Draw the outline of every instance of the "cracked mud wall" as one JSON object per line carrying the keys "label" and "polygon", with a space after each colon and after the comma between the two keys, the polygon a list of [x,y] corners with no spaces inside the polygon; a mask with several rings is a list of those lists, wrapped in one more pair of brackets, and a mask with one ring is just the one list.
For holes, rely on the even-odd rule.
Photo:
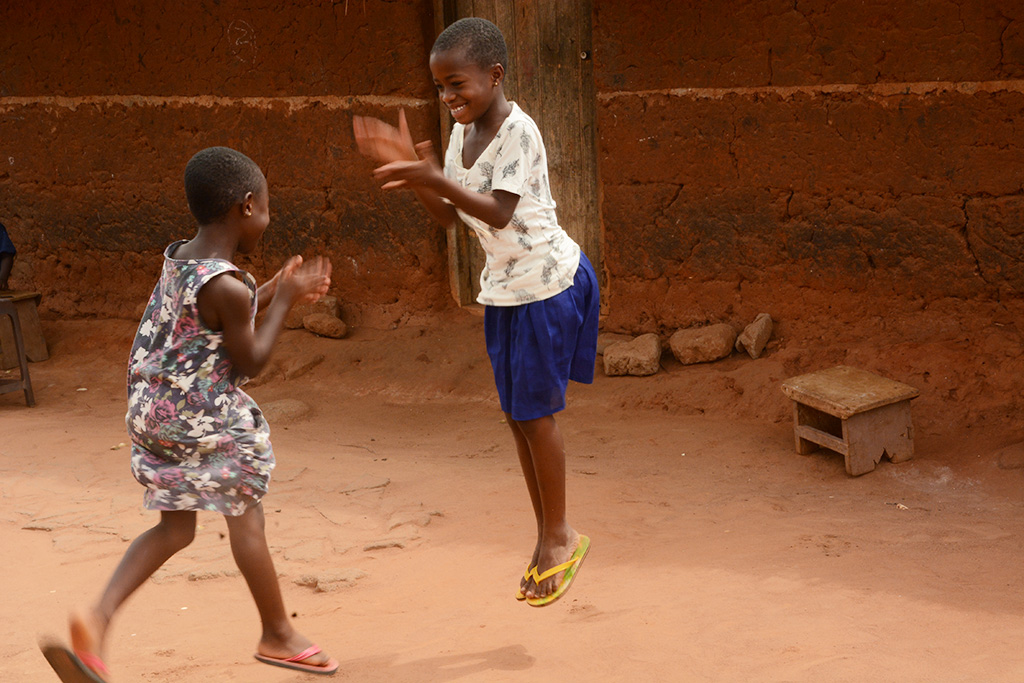
{"label": "cracked mud wall", "polygon": [[914,2],[757,2],[698,3],[596,2],[594,30],[606,266],[610,284],[610,327],[646,330],[753,315],[764,309],[783,319],[831,305],[840,322],[900,305],[923,306],[940,299],[994,300],[1024,293],[1024,136],[1024,3],[974,0]]}
{"label": "cracked mud wall", "polygon": [[327,253],[335,264],[333,292],[346,304],[348,318],[389,324],[410,312],[450,306],[443,235],[409,194],[381,194],[370,176],[371,165],[356,153],[350,127],[353,113],[391,117],[403,107],[418,131],[437,131],[437,102],[425,71],[426,54],[434,34],[430,4],[421,0],[352,0],[306,3],[243,3],[232,0],[200,0],[184,3],[79,2],[71,12],[64,2],[4,3],[0,16],[0,215],[20,252],[11,284],[43,292],[43,315],[134,317],[140,313],[159,272],[161,250],[171,241],[195,234],[181,185],[185,164],[194,152],[211,145],[231,145],[252,157],[264,169],[270,183],[272,223],[257,253],[239,262],[262,279],[270,275],[288,255]]}
{"label": "cracked mud wall", "polygon": [[[1024,290],[1024,145],[1019,124],[1024,107],[1024,5],[1016,0],[655,2],[595,0],[593,22],[600,194],[607,279],[608,328],[642,333],[698,322],[750,319],[763,309],[783,319],[831,306],[849,318],[909,302],[1007,300]],[[351,115],[374,114],[390,120],[404,107],[414,130],[438,136],[436,99],[427,75],[427,52],[433,38],[433,3],[426,0],[342,0],[296,4],[202,0],[182,5],[119,0],[81,3],[71,13],[60,3],[6,3],[0,10],[0,108],[0,216],[21,251],[13,280],[43,292],[43,315],[136,317],[149,294],[163,245],[193,232],[181,189],[181,173],[190,154],[207,145],[229,144],[253,156],[269,174],[273,222],[259,251],[242,263],[263,279],[290,253],[328,253],[335,265],[335,291],[357,322],[388,323],[416,313],[450,306],[444,235],[408,194],[381,194],[352,144]]]}

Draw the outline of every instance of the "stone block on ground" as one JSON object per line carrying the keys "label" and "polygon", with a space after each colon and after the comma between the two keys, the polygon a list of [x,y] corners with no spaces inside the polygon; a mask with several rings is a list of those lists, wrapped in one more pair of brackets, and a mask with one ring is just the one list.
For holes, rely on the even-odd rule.
{"label": "stone block on ground", "polygon": [[731,354],[736,340],[736,332],[728,323],[720,323],[707,326],[681,329],[672,335],[669,341],[669,346],[673,354],[681,364],[687,365],[718,360]]}
{"label": "stone block on ground", "polygon": [[337,297],[328,295],[323,297],[315,303],[302,304],[294,306],[287,316],[284,324],[287,329],[297,329],[304,327],[304,318],[309,315],[319,313],[329,315],[335,318],[340,318],[341,315],[340,304]]}
{"label": "stone block on ground", "polygon": [[771,336],[773,328],[773,322],[769,314],[761,312],[754,321],[745,327],[743,331],[737,338],[735,348],[738,351],[746,350],[752,359],[757,359],[763,351]]}
{"label": "stone block on ground", "polygon": [[340,318],[324,313],[313,313],[303,317],[302,326],[309,331],[319,336],[327,337],[337,339],[344,338],[347,334],[347,326]]}
{"label": "stone block on ground", "polygon": [[655,334],[651,333],[639,336],[630,341],[611,344],[604,349],[604,365],[606,375],[611,376],[631,375],[636,376],[648,376],[657,373],[660,367],[660,361],[662,350],[660,338]]}
{"label": "stone block on ground", "polygon": [[597,343],[597,355],[603,355],[606,348],[612,344],[631,341],[634,337],[631,335],[619,333],[602,332],[598,334]]}

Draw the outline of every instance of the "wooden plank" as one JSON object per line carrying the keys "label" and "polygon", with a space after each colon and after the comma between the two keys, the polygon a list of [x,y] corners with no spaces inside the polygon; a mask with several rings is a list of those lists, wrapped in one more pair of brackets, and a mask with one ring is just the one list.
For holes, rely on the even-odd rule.
{"label": "wooden plank", "polygon": [[796,433],[798,437],[817,444],[841,454],[846,454],[848,450],[848,445],[844,440],[827,433],[814,428],[808,425],[796,425]]}
{"label": "wooden plank", "polygon": [[893,403],[914,398],[920,393],[914,387],[862,370],[846,366],[836,366],[826,370],[799,376],[785,380],[782,385],[783,392],[792,399],[801,403],[842,418]]}
{"label": "wooden plank", "polygon": [[[445,226],[446,243],[448,258],[448,276],[450,292],[454,300],[461,306],[472,303],[476,294],[472,284],[471,247],[469,230],[457,217],[455,225]],[[435,37],[441,33],[449,24],[459,17],[460,3],[456,0],[433,0]],[[438,98],[438,106],[440,137],[440,147],[438,154],[442,164],[445,150],[448,144],[453,124],[451,114]]]}

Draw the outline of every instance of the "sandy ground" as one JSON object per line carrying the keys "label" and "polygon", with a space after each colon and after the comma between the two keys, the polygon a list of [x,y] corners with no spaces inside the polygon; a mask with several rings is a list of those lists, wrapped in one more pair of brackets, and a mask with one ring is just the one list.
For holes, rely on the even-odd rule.
{"label": "sandy ground", "polygon": [[[878,347],[879,324],[854,339],[811,337],[810,327],[782,326],[765,356],[686,367],[666,358],[662,372],[651,378],[598,378],[593,386],[572,386],[569,409],[558,417],[567,442],[571,521],[594,545],[570,594],[549,608],[532,608],[512,598],[533,543],[532,515],[508,434],[493,395],[478,316],[457,312],[390,330],[357,329],[349,340],[318,339],[301,330],[285,333],[272,365],[250,390],[268,413],[279,465],[266,504],[270,539],[288,606],[299,628],[343,663],[336,681],[1024,681],[1024,598],[1020,586],[1024,518],[1020,493],[1024,452],[1006,393],[1014,390],[1020,337],[1011,321],[974,330],[938,321],[917,340],[906,336],[924,320],[905,324],[900,343]],[[40,635],[63,636],[68,609],[94,599],[131,539],[154,522],[129,471],[123,421],[125,360],[136,323],[112,321],[44,322],[52,359],[30,366],[39,404],[29,410],[18,393],[0,395],[0,540],[5,578],[0,643],[0,680],[56,681],[36,645]],[[114,625],[107,658],[117,681],[195,682],[316,680],[260,664],[252,658],[259,632],[256,611],[231,559],[222,518],[206,513],[194,544],[172,560],[129,601]],[[796,454],[781,379],[841,362],[879,370],[923,389],[914,404],[917,457],[850,479],[836,453]]]}

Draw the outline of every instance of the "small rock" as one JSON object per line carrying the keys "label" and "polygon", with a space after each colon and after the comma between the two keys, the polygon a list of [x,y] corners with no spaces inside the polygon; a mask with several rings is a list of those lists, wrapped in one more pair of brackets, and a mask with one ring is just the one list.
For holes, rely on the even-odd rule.
{"label": "small rock", "polygon": [[738,337],[735,344],[735,350],[740,351],[745,349],[752,359],[756,359],[760,356],[772,334],[773,322],[769,314],[761,312],[752,323],[748,325]]}
{"label": "small rock", "polygon": [[726,357],[731,354],[736,338],[735,330],[728,323],[721,323],[702,327],[679,329],[669,340],[670,349],[679,362],[686,365],[717,360]]}
{"label": "small rock", "polygon": [[606,375],[611,376],[631,375],[636,376],[646,376],[656,374],[660,367],[660,361],[662,349],[659,337],[655,334],[649,333],[637,337],[631,341],[611,344],[604,349],[604,365]]}
{"label": "small rock", "polygon": [[599,333],[597,340],[597,354],[603,356],[606,348],[611,345],[616,343],[632,341],[633,337],[631,335],[616,333]]}
{"label": "small rock", "polygon": [[297,329],[304,326],[304,318],[310,314],[321,313],[329,315],[335,318],[340,318],[341,313],[340,309],[340,305],[336,297],[328,295],[323,297],[315,303],[298,305],[292,308],[286,318],[284,325],[287,329]]}
{"label": "small rock", "polygon": [[337,339],[344,338],[347,334],[347,326],[340,318],[324,313],[313,313],[303,317],[302,326],[309,331],[317,335]]}

